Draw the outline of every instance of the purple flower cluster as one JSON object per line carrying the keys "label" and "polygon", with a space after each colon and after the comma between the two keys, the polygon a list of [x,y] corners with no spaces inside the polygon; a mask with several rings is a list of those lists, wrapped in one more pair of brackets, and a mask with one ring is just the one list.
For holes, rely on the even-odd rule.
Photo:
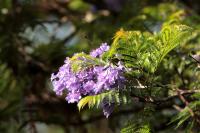
{"label": "purple flower cluster", "polygon": [[119,67],[113,66],[95,66],[82,71],[76,73],[72,72],[69,58],[67,58],[64,65],[60,67],[59,72],[56,74],[52,74],[51,79],[55,91],[57,95],[62,95],[63,90],[66,90],[68,94],[66,98],[66,100],[70,103],[78,102],[81,98],[81,96],[86,95],[92,95],[101,93],[107,90],[123,87],[124,78],[123,75],[123,69],[122,69],[118,66]]}
{"label": "purple flower cluster", "polygon": [[[123,75],[124,71],[124,68],[120,63],[116,66],[113,65],[101,66],[94,65],[93,67],[87,68],[81,71],[75,72],[72,71],[71,65],[73,62],[69,59],[71,58],[66,58],[64,65],[60,67],[58,73],[56,74],[52,74],[51,79],[54,89],[57,95],[62,95],[63,91],[66,91],[67,94],[66,99],[68,103],[72,103],[77,102],[82,98],[82,96],[99,94],[108,90],[112,90],[114,89],[123,87],[125,79]],[[109,49],[108,45],[104,43],[101,47],[96,50],[92,52],[91,56],[96,57],[100,57],[101,54]],[[106,116],[110,115],[107,112]]]}
{"label": "purple flower cluster", "polygon": [[92,57],[100,57],[104,52],[108,51],[110,47],[106,44],[108,43],[104,43],[97,49],[92,51],[90,54]]}

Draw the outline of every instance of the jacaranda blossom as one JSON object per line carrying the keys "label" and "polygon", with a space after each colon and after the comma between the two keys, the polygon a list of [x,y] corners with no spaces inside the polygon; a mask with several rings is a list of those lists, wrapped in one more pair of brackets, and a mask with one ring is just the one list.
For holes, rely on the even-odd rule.
{"label": "jacaranda blossom", "polygon": [[[54,91],[55,91],[57,95],[62,95],[64,91],[65,92],[67,93],[66,99],[68,103],[72,103],[77,102],[83,97],[89,95],[93,95],[101,93],[106,91],[111,90],[118,88],[123,88],[124,83],[125,79],[123,75],[124,71],[124,66],[120,63],[117,65],[112,65],[112,64],[104,66],[100,65],[95,65],[93,66],[77,72],[73,72],[71,66],[73,62],[67,57],[64,63],[59,69],[59,70],[56,74],[52,73],[51,80],[53,85]],[[109,46],[105,43],[103,43],[100,47],[92,52],[91,51],[91,56],[95,58],[97,58],[101,56],[104,52],[109,50]],[[108,117],[112,111],[112,107],[109,107],[109,105],[105,105],[107,106],[102,106],[104,111],[105,116]],[[81,57],[80,60],[82,60]],[[86,61],[88,60],[83,60]]]}

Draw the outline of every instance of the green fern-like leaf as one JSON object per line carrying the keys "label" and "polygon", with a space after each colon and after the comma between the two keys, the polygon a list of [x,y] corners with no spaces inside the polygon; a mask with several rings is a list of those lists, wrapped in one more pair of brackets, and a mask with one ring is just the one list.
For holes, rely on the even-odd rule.
{"label": "green fern-like leaf", "polygon": [[121,133],[132,133],[136,131],[137,130],[137,126],[134,124],[135,125],[130,125],[126,127],[121,130]]}
{"label": "green fern-like leaf", "polygon": [[127,95],[124,93],[120,93],[117,91],[109,91],[107,92],[95,95],[89,96],[87,96],[83,98],[79,101],[78,106],[79,110],[80,110],[87,105],[88,105],[89,108],[95,107],[96,105],[97,109],[103,101],[104,100],[106,99],[109,103],[122,104],[127,104],[128,102],[128,95]]}
{"label": "green fern-like leaf", "polygon": [[160,51],[161,49],[160,54],[161,52],[160,57],[161,57],[159,61],[160,63],[161,61],[170,51],[176,47],[182,42],[187,39],[188,36],[191,35],[192,31],[191,33],[192,29],[191,28],[185,25],[166,25],[162,30],[159,36],[160,37],[159,40],[161,40]]}
{"label": "green fern-like leaf", "polygon": [[94,107],[94,106],[99,107],[100,103],[104,100],[105,97],[111,97],[111,96],[113,92],[114,91],[112,91],[103,93],[97,95],[87,96],[83,98],[79,101],[78,106],[79,110],[81,110],[84,106],[88,105],[89,108]]}
{"label": "green fern-like leaf", "polygon": [[135,123],[131,123],[131,124],[121,130],[121,133],[150,133],[151,132],[149,124],[139,125]]}
{"label": "green fern-like leaf", "polygon": [[186,106],[184,110],[183,110],[177,115],[172,119],[170,123],[178,122],[176,128],[180,127],[180,124],[181,126],[184,122],[190,118],[190,114],[188,106],[187,108]]}
{"label": "green fern-like leaf", "polygon": [[[178,122],[177,123],[177,124],[176,128],[180,127],[183,123],[187,121],[188,119],[193,118],[194,114],[193,113],[199,110],[200,106],[200,101],[198,100],[192,102],[187,106],[180,112],[174,117],[173,118],[170,123]],[[190,129],[191,129],[193,125],[193,123],[195,122],[190,122],[191,125],[189,126],[188,124],[189,128]],[[193,96],[196,96],[198,97],[199,94],[195,95]],[[194,121],[194,119],[192,120]]]}

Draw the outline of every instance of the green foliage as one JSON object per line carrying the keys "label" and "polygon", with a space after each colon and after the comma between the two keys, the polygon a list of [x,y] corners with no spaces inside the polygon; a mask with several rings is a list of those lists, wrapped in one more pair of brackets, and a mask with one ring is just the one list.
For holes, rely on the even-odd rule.
{"label": "green foliage", "polygon": [[151,130],[149,124],[144,124],[144,123],[140,125],[139,125],[135,123],[129,123],[129,125],[122,129],[121,132],[122,133],[151,133]]}
{"label": "green foliage", "polygon": [[[6,67],[8,66],[0,62],[0,75],[1,73],[0,82],[0,120],[1,118],[0,125],[0,132],[6,132],[11,133],[16,131],[19,125],[19,123],[14,119],[12,118],[15,116],[20,112],[19,107],[21,107],[20,103],[19,105],[20,98],[22,95],[22,91],[20,87],[23,85],[21,83],[16,78],[11,70]],[[7,122],[11,122],[14,124],[9,126],[11,127],[9,128],[7,128]],[[21,132],[20,130],[19,132]]]}
{"label": "green foliage", "polygon": [[123,61],[127,67],[137,68],[137,69],[149,72],[150,73],[154,73],[163,59],[167,54],[181,43],[183,43],[192,32],[191,28],[185,25],[179,25],[173,24],[171,25],[166,25],[162,28],[161,32],[154,35],[150,33],[146,32],[142,33],[139,31],[125,31],[121,30],[117,32],[114,38],[113,43],[109,52],[106,56],[111,59],[116,58]]}
{"label": "green foliage", "polygon": [[[5,64],[0,64],[0,71],[1,75],[0,86],[0,103],[0,117],[4,117],[3,116],[8,114],[9,115],[16,111],[16,107],[18,106],[16,103],[16,102],[21,99],[18,99],[18,96],[22,95],[21,92],[20,88],[17,88],[21,85],[19,81],[18,83],[16,79],[13,75],[12,71],[10,69],[9,70]],[[12,97],[8,97],[7,94],[9,93],[13,95]]]}
{"label": "green foliage", "polygon": [[190,27],[183,25],[173,25],[171,26],[165,26],[162,30],[160,34],[161,45],[160,43],[159,46],[159,52],[160,50],[159,57],[160,55],[159,64],[167,54],[181,43],[184,43],[188,38],[188,36],[190,36],[192,32],[192,29]]}
{"label": "green foliage", "polygon": [[190,108],[186,107],[178,114],[178,115],[173,118],[171,122],[173,123],[174,122],[178,122],[176,128],[177,128],[190,118],[191,114],[190,113]]}
{"label": "green foliage", "polygon": [[187,131],[191,131],[194,125],[195,121],[199,122],[198,121],[198,117],[196,120],[195,116],[198,115],[199,115],[199,111],[200,103],[199,98],[200,100],[200,93],[196,93],[191,96],[197,100],[194,101],[189,103],[189,105],[185,106],[185,108],[180,111],[175,117],[173,117],[170,123],[175,123],[175,122],[177,123],[176,128],[180,127],[182,125],[186,122],[188,122]]}
{"label": "green foliage", "polygon": [[147,15],[148,19],[154,18],[154,20],[155,18],[157,22],[160,21],[165,22],[169,20],[170,20],[170,21],[174,19],[175,18],[170,16],[177,16],[173,14],[175,14],[180,13],[185,11],[180,7],[183,6],[179,3],[174,4],[170,3],[162,3],[157,6],[153,6],[145,7],[142,11],[143,14]]}

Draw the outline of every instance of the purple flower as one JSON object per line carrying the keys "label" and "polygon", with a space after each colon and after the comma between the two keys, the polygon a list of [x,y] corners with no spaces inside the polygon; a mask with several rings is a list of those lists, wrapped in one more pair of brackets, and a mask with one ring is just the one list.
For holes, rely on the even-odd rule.
{"label": "purple flower", "polygon": [[68,93],[68,94],[66,98],[66,100],[69,102],[67,103],[71,103],[78,102],[81,98],[81,94],[77,92],[72,92],[74,93]]}
{"label": "purple flower", "polygon": [[100,71],[101,70],[98,74],[97,77],[97,83],[95,89],[95,93],[98,94],[96,93],[101,93],[103,91],[109,90],[117,88],[122,87],[124,82],[125,82],[125,78],[123,76],[123,70],[122,72],[121,68],[116,67],[112,66],[108,66],[103,69],[101,67]]}
{"label": "purple flower", "polygon": [[104,70],[104,66],[96,66],[93,68],[93,72],[97,74],[102,72]]}
{"label": "purple flower", "polygon": [[105,98],[104,101],[102,103],[103,112],[107,119],[114,110],[114,108],[115,104],[113,103],[108,102]]}
{"label": "purple flower", "polygon": [[88,81],[83,85],[83,87],[87,93],[89,93],[93,92],[95,86],[95,82],[92,80]]}
{"label": "purple flower", "polygon": [[102,43],[102,46],[101,44],[100,48],[97,49],[92,51],[90,54],[92,57],[100,57],[104,52],[108,51],[110,47],[106,44],[108,43]]}
{"label": "purple flower", "polygon": [[70,58],[66,58],[65,63],[64,65],[60,67],[58,73],[56,74],[53,73],[51,76],[51,80],[54,88],[54,92],[55,91],[57,95],[62,95],[62,91],[66,88],[66,82],[68,79],[69,75],[70,75],[72,74],[70,70],[69,59]]}

